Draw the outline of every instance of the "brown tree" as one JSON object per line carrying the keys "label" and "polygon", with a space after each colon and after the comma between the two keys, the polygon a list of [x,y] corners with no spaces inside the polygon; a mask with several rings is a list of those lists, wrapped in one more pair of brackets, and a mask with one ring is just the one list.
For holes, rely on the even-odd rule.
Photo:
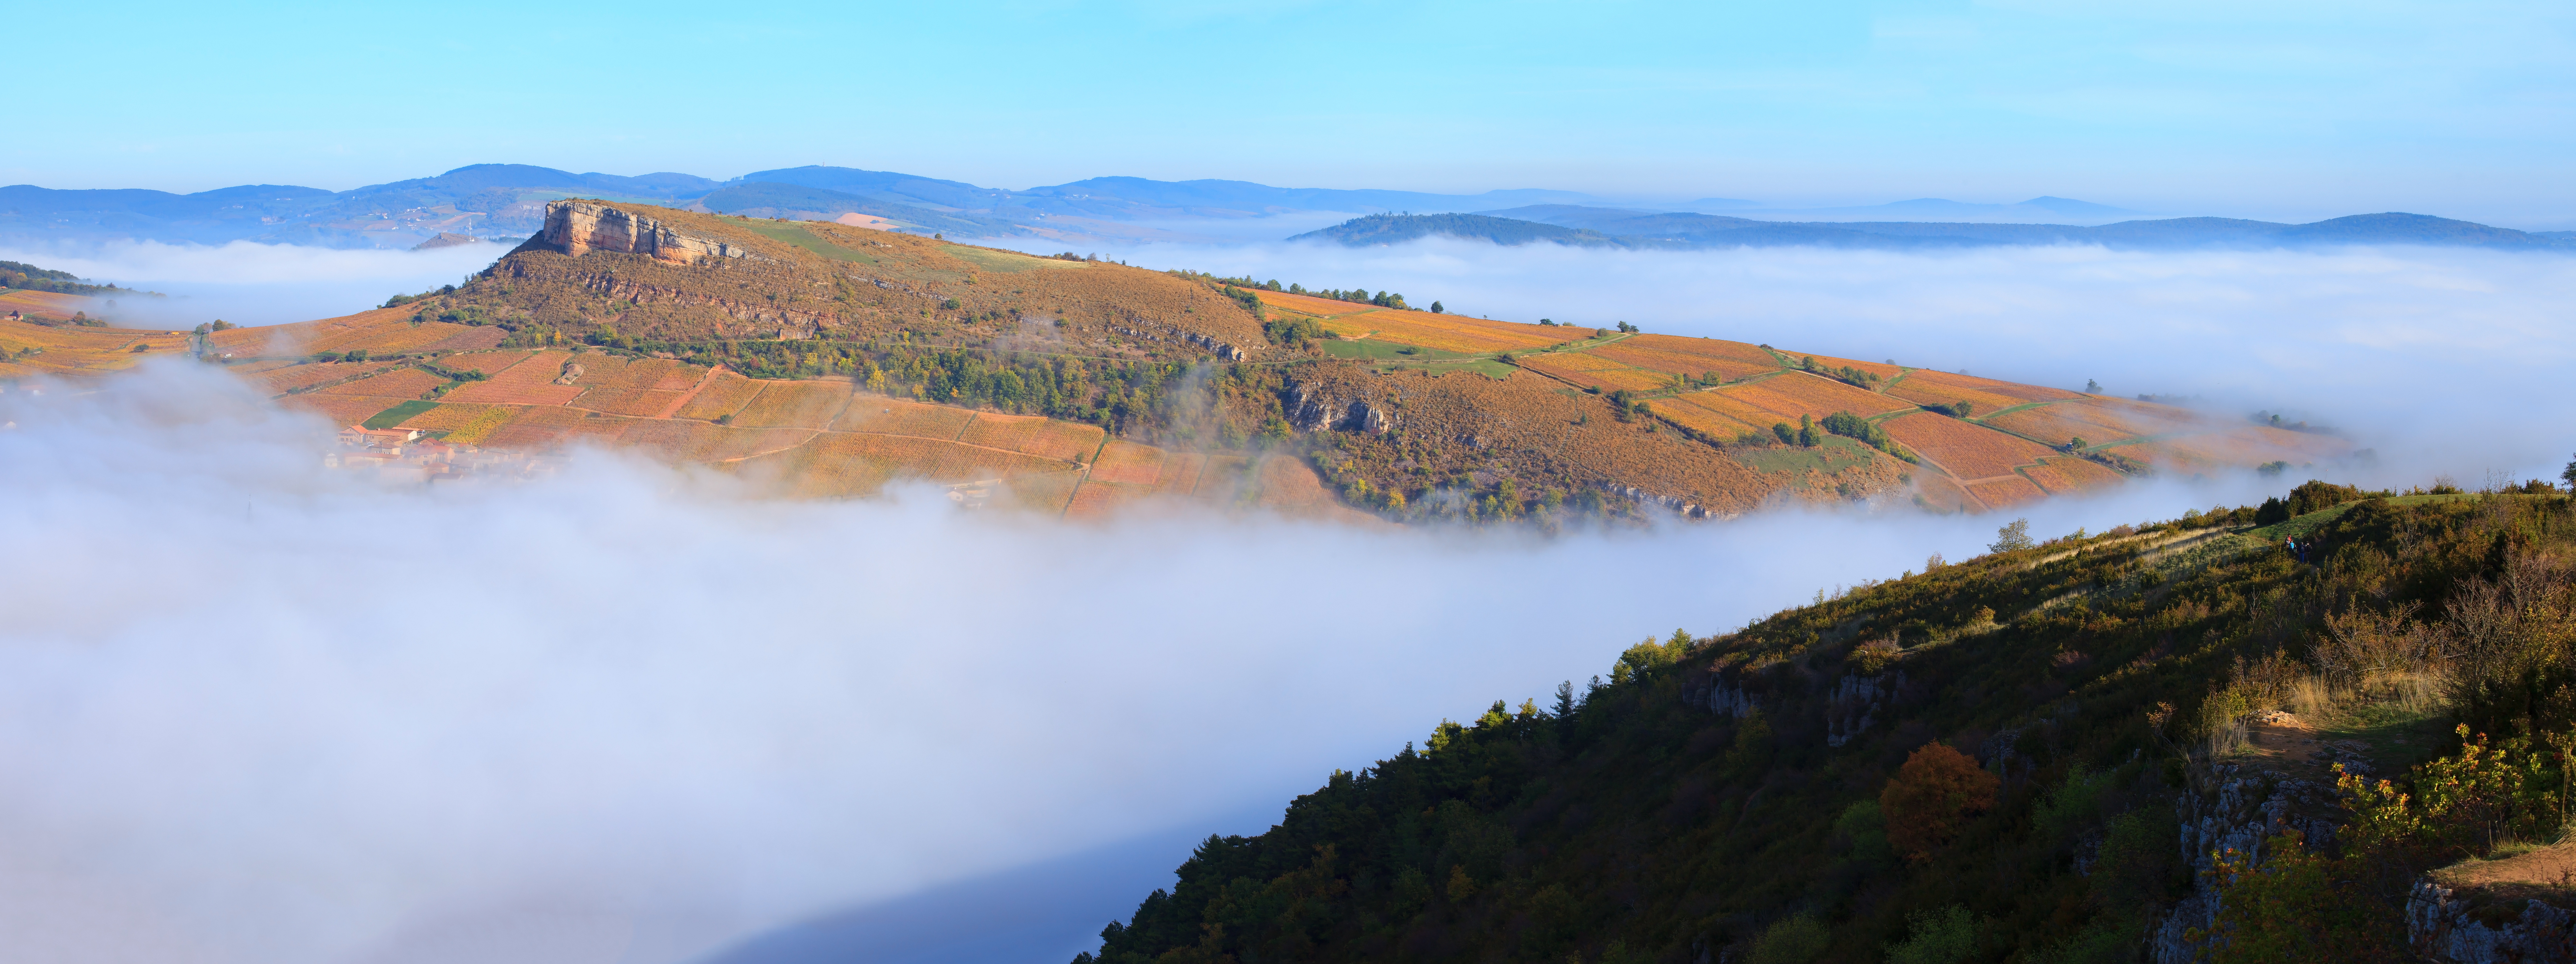
{"label": "brown tree", "polygon": [[1969,817],[1993,806],[1999,780],[1976,765],[1973,759],[1944,744],[1933,743],[1914,751],[1883,790],[1880,800],[1890,846],[1908,861],[1928,860],[1933,850],[1954,837]]}

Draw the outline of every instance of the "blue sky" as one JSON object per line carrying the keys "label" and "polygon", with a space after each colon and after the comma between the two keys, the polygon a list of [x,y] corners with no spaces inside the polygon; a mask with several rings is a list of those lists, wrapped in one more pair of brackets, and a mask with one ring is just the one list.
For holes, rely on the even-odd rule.
{"label": "blue sky", "polygon": [[47,5],[13,14],[13,33],[43,56],[21,62],[0,183],[188,190],[263,180],[339,189],[495,160],[618,173],[676,170],[718,177],[808,162],[891,169],[1014,188],[1109,174],[1469,192],[1502,187],[1554,187],[1640,197],[1728,196],[1797,204],[1871,203],[1926,195],[1999,202],[2052,193],[2154,211],[2291,217],[2400,209],[2550,228],[2576,220],[2576,7],[2565,3],[2015,3],[1174,4],[1170,3],[434,5]]}

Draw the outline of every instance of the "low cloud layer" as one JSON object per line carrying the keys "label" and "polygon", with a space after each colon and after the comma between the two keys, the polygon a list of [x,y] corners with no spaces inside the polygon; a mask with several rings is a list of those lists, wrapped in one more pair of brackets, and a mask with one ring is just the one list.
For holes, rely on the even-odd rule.
{"label": "low cloud layer", "polygon": [[2403,485],[2446,473],[2473,485],[2491,471],[2554,479],[2576,441],[2559,427],[2576,423],[2576,395],[2563,390],[2564,374],[2576,365],[2576,256],[2422,248],[2247,252],[2118,252],[2088,247],[1993,248],[1943,254],[1781,248],[1685,252],[1604,251],[1537,245],[1507,248],[1437,238],[1395,247],[1356,248],[1285,243],[1238,247],[1147,246],[1106,253],[1147,267],[1183,267],[1326,288],[1398,291],[1418,306],[1439,300],[1452,311],[1523,321],[1542,319],[1605,327],[1624,319],[1652,332],[1726,338],[2080,390],[2090,378],[2112,393],[2199,396],[2203,406],[2230,419],[2262,410],[2336,427],[2382,457],[2378,471],[2345,470],[2359,481]]}
{"label": "low cloud layer", "polygon": [[[1604,671],[1618,649],[1649,633],[1719,631],[1843,584],[1975,553],[1997,521],[1913,513],[1776,514],[1735,522],[1548,539],[1499,532],[1384,531],[1177,511],[1088,525],[959,511],[926,492],[864,502],[790,503],[738,500],[721,483],[592,452],[533,484],[387,488],[319,468],[328,426],[274,409],[222,373],[163,362],[98,387],[0,393],[0,582],[12,587],[13,615],[0,634],[0,895],[0,961],[363,964],[440,960],[680,962],[817,913],[917,894],[947,894],[905,914],[915,944],[954,911],[962,940],[983,940],[975,889],[929,889],[1132,839],[1255,831],[1288,797],[1417,739],[1435,723]],[[2254,493],[2164,484],[2034,510],[2041,533],[2138,520]],[[995,955],[1058,959],[1080,946],[1096,922]],[[1121,863],[1100,899],[1121,910],[1136,875]]]}
{"label": "low cloud layer", "polygon": [[389,296],[452,284],[487,266],[509,249],[497,244],[474,244],[420,251],[348,250],[237,241],[220,246],[130,242],[56,250],[0,248],[0,258],[71,272],[87,279],[168,295],[164,298],[124,298],[106,315],[118,323],[139,327],[188,328],[220,318],[240,325],[267,325],[343,315],[380,304]]}

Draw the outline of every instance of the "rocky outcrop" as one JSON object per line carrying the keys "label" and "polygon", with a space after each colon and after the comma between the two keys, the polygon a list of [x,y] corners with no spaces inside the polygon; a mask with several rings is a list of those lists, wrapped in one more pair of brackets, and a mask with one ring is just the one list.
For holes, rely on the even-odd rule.
{"label": "rocky outcrop", "polygon": [[2510,901],[2483,903],[2428,879],[2416,882],[2405,909],[2409,944],[2421,960],[2443,964],[2576,964],[2576,913],[2538,900],[2523,899],[2517,912]]}
{"label": "rocky outcrop", "polygon": [[1122,326],[1112,326],[1110,330],[1135,338],[1152,341],[1180,341],[1206,349],[1226,360],[1241,360],[1248,357],[1248,352],[1210,336],[1196,332],[1180,331],[1171,336],[1167,336],[1140,329]]}
{"label": "rocky outcrop", "polygon": [[1871,728],[1882,709],[1904,683],[1903,671],[1893,671],[1872,676],[1845,675],[1828,695],[1826,703],[1826,741],[1829,746],[1839,748]]}
{"label": "rocky outcrop", "polygon": [[655,221],[612,206],[566,200],[549,203],[540,237],[544,245],[576,257],[598,250],[648,255],[660,261],[685,264],[711,258],[756,258],[750,250],[724,241],[684,234]]}
{"label": "rocky outcrop", "polygon": [[1287,420],[1296,428],[1307,431],[1336,430],[1383,434],[1395,428],[1396,418],[1390,411],[1365,399],[1341,400],[1310,385],[1303,384],[1293,387],[1293,402],[1286,406]]}
{"label": "rocky outcrop", "polygon": [[1675,497],[1659,495],[1636,487],[1613,482],[1602,482],[1598,485],[1605,491],[1632,499],[1642,506],[1650,504],[1663,506],[1686,518],[1701,519],[1717,518],[1722,520],[1736,518],[1738,513],[1712,513],[1706,507]]}
{"label": "rocky outcrop", "polygon": [[[2297,830],[2310,848],[2329,843],[2336,827],[2333,787],[2271,771],[2257,771],[2235,764],[2220,764],[2192,773],[2191,788],[2176,800],[2181,827],[2178,844],[2195,871],[2193,893],[2173,907],[2151,932],[2149,955],[2154,964],[2196,964],[2204,951],[2224,896],[2213,881],[2214,854],[2231,850],[2260,862],[2271,837],[2286,830]],[[2202,939],[2191,939],[2196,930]]]}

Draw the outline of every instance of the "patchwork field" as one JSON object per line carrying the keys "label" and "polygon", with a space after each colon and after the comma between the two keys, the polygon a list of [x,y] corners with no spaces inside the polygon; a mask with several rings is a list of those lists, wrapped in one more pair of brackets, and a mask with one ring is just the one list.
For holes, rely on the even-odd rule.
{"label": "patchwork field", "polygon": [[396,399],[415,399],[449,380],[415,368],[398,368],[318,390],[314,394],[377,396]]}
{"label": "patchwork field", "polygon": [[2049,459],[2038,465],[2022,469],[2021,473],[2052,495],[2065,494],[2117,484],[2125,479],[2120,473],[2094,462],[2076,457],[2061,456]]}
{"label": "patchwork field", "polygon": [[748,427],[790,427],[820,430],[828,426],[843,409],[852,403],[852,386],[844,381],[766,381],[762,390],[734,415],[733,425]]}
{"label": "patchwork field", "polygon": [[2046,498],[2047,493],[2027,479],[2017,475],[1964,485],[1971,496],[1984,508],[1992,510]]}
{"label": "patchwork field", "polygon": [[1886,388],[1886,394],[1920,405],[1947,404],[1963,400],[1972,403],[1975,415],[1987,414],[2015,405],[2036,401],[2054,401],[2084,397],[2080,393],[2038,386],[2019,384],[1927,369],[1914,369],[1894,384]]}
{"label": "patchwork field", "polygon": [[1848,412],[1865,417],[1912,406],[1906,403],[1834,380],[1798,372],[1791,372],[1757,382],[1715,389],[1715,393],[1769,415],[1765,421],[1786,421],[1795,424],[1801,415],[1819,419],[1837,412]]}
{"label": "patchwork field", "polygon": [[2052,450],[2029,440],[1928,411],[1900,415],[1879,423],[1889,436],[1946,472],[1962,480],[1979,480],[2011,474],[2016,466],[2031,464],[2052,454]]}
{"label": "patchwork field", "polygon": [[1100,448],[1106,432],[1096,426],[1064,422],[1039,416],[1015,416],[978,412],[957,439],[960,443],[1000,449],[1068,462],[1085,462]]}
{"label": "patchwork field", "polygon": [[976,414],[964,409],[875,396],[863,396],[853,400],[831,427],[835,431],[901,435],[954,441]]}
{"label": "patchwork field", "polygon": [[674,417],[712,421],[717,418],[733,415],[761,391],[765,383],[746,378],[730,371],[719,371],[681,407]]}
{"label": "patchwork field", "polygon": [[1358,306],[1359,310],[1326,318],[1321,322],[1326,331],[1347,338],[1366,338],[1461,353],[1485,353],[1546,348],[1593,335],[1592,329],[1545,326],[1479,319],[1447,314]]}
{"label": "patchwork field", "polygon": [[1756,423],[1745,419],[1759,417],[1762,412],[1713,392],[1685,392],[1673,396],[1655,399],[1648,404],[1654,414],[1723,440],[1734,439],[1746,432],[1769,434],[1769,422]]}
{"label": "patchwork field", "polygon": [[2090,446],[2162,433],[2186,431],[2198,426],[2199,421],[2184,410],[2115,398],[2081,398],[1979,419],[1982,423],[1998,427],[2060,447],[2080,436]]}
{"label": "patchwork field", "polygon": [[1671,386],[1669,376],[1584,352],[1555,352],[1527,356],[1516,360],[1519,366],[1578,385],[1607,391],[1626,390],[1643,392],[1660,390]]}
{"label": "patchwork field", "polygon": [[1781,365],[1759,346],[1723,340],[1647,334],[1639,334],[1585,350],[1581,353],[1669,376],[1674,375],[1704,377],[1713,373],[1728,382],[1780,370]]}

